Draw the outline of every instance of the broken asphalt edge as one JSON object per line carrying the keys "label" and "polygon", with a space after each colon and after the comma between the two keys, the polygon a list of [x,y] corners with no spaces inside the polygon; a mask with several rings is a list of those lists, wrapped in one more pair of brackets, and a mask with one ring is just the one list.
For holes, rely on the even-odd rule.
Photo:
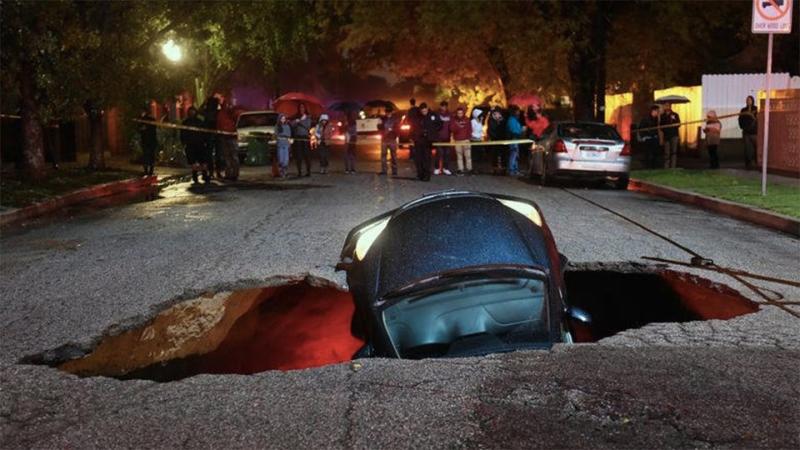
{"label": "broken asphalt edge", "polygon": [[644,181],[637,179],[630,179],[628,190],[661,197],[681,203],[694,206],[743,221],[751,223],[786,233],[800,238],[800,220],[792,217],[730,201],[720,199]]}

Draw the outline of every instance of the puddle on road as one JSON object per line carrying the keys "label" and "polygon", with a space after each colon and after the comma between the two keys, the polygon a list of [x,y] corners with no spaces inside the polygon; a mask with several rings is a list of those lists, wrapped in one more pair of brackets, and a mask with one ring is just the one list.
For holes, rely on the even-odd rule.
{"label": "puddle on road", "polygon": [[[163,311],[144,325],[103,339],[90,354],[76,358],[73,348],[65,347],[26,358],[21,362],[49,365],[80,376],[107,376],[122,379],[146,379],[158,381],[172,381],[199,374],[250,374],[270,370],[287,370],[308,368],[348,361],[363,343],[351,334],[351,319],[354,309],[350,294],[323,280],[307,278],[290,280],[278,285],[228,292],[213,293],[179,303]],[[693,275],[634,264],[600,265],[587,264],[567,270],[566,281],[571,303],[592,314],[591,336],[582,336],[579,341],[589,342],[654,322],[682,322],[713,319],[727,319],[757,311],[759,307],[730,288]]]}

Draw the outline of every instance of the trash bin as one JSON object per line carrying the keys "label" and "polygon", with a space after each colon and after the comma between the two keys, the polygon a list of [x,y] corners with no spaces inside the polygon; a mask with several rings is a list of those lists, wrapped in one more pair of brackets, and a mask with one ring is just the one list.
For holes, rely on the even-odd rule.
{"label": "trash bin", "polygon": [[250,166],[261,166],[268,165],[270,162],[268,151],[267,139],[268,135],[265,133],[251,133],[248,137],[247,153],[245,159],[244,164]]}

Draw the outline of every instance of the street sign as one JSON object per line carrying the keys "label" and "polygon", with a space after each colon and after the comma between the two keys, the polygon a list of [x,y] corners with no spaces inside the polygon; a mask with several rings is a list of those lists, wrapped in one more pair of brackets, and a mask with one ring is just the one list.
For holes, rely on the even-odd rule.
{"label": "street sign", "polygon": [[751,29],[752,33],[772,33],[787,34],[791,32],[792,12],[792,8],[793,0],[753,0],[752,25]]}

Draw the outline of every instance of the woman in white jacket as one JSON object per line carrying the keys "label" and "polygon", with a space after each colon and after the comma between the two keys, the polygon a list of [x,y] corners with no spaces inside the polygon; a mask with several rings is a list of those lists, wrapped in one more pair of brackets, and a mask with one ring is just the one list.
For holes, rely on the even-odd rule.
{"label": "woman in white jacket", "polygon": [[721,132],[722,126],[715,111],[711,110],[707,114],[706,126],[703,130],[706,136],[706,144],[709,154],[710,169],[719,169],[718,146],[720,142]]}
{"label": "woman in white jacket", "polygon": [[[474,160],[479,158],[474,155],[483,155],[482,150],[485,150],[482,146],[474,144],[484,141],[484,125],[483,121],[484,117],[484,111],[478,108],[474,108],[472,112],[471,127],[471,133],[470,140],[473,144],[471,146],[471,152],[473,161]],[[475,169],[473,173],[478,172]]]}

